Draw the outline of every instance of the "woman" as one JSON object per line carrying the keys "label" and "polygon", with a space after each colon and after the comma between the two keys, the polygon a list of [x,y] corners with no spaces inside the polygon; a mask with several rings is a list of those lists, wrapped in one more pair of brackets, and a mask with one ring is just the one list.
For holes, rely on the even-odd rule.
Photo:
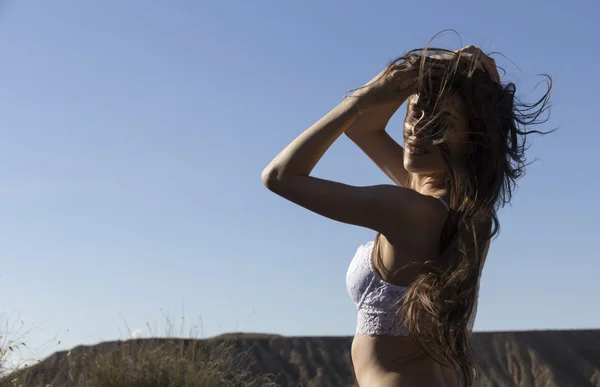
{"label": "woman", "polygon": [[[361,386],[473,386],[477,368],[469,338],[476,312],[480,276],[484,265],[490,241],[498,232],[497,209],[509,202],[516,180],[524,173],[526,138],[528,125],[537,123],[548,105],[549,91],[535,104],[525,105],[514,97],[514,84],[502,85],[494,61],[472,45],[460,50],[422,49],[412,51],[394,61],[374,79],[356,91],[287,146],[263,171],[262,180],[266,187],[277,194],[309,210],[337,221],[369,228],[377,232],[375,241],[359,247],[347,273],[347,288],[358,307],[358,324],[352,347],[352,357],[357,379]],[[356,187],[310,176],[311,171],[329,147],[343,132],[358,145],[396,184]],[[404,150],[385,131],[389,119],[405,101],[408,105],[404,126]]]}

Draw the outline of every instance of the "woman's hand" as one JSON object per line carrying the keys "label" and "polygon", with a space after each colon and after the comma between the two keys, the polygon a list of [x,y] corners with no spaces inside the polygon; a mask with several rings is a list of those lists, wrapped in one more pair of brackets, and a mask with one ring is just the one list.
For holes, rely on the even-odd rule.
{"label": "woman's hand", "polygon": [[410,95],[416,92],[416,77],[418,74],[418,70],[411,70],[408,64],[404,63],[403,65],[392,66],[385,69],[362,87],[354,92],[349,98],[359,98],[358,107],[360,111],[360,115],[357,119],[345,132],[350,138],[354,139],[365,134],[372,133],[380,133],[384,131],[390,119]]}
{"label": "woman's hand", "polygon": [[485,54],[482,50],[472,45],[470,45],[455,51],[461,55],[469,55],[475,57],[475,59],[479,61],[479,63],[483,69],[492,79],[494,81],[500,84],[501,83],[499,74],[494,59]]}
{"label": "woman's hand", "polygon": [[482,50],[472,45],[470,45],[457,50],[451,52],[453,53],[446,53],[438,55],[432,55],[431,58],[440,59],[446,59],[450,60],[454,59],[456,55],[473,58],[477,61],[479,66],[489,75],[491,79],[499,84],[501,84],[499,72],[498,71],[494,59],[485,54]]}
{"label": "woman's hand", "polygon": [[370,109],[377,108],[396,106],[395,110],[412,94],[416,92],[416,80],[418,73],[418,69],[409,67],[407,64],[399,64],[387,67],[373,79],[350,95],[349,98],[358,98],[358,105],[360,110],[364,112]]}

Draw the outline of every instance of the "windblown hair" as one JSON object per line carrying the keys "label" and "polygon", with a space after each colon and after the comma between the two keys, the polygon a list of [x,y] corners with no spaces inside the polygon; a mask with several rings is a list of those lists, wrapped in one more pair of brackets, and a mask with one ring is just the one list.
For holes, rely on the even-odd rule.
{"label": "windblown hair", "polygon": [[[424,132],[441,151],[448,170],[448,185],[451,210],[444,227],[439,247],[440,260],[428,263],[411,285],[407,294],[398,304],[398,316],[402,318],[411,338],[435,361],[456,370],[467,386],[472,386],[477,376],[477,365],[471,344],[468,323],[476,303],[478,282],[489,243],[499,232],[498,209],[510,202],[517,181],[525,172],[526,163],[527,136],[533,133],[546,134],[528,128],[532,125],[546,122],[552,79],[546,75],[548,89],[538,102],[527,104],[515,97],[516,87],[513,83],[501,84],[494,81],[479,65],[479,58],[462,55],[444,49],[424,48],[411,51],[393,61],[389,67],[419,68],[417,89],[421,99],[426,101],[424,108],[426,115],[420,123]],[[447,96],[459,96],[464,104],[470,125],[460,155],[450,148],[447,141],[452,130],[440,114],[440,101]],[[448,59],[431,58],[435,54],[450,55]],[[383,267],[380,255],[379,266]]]}

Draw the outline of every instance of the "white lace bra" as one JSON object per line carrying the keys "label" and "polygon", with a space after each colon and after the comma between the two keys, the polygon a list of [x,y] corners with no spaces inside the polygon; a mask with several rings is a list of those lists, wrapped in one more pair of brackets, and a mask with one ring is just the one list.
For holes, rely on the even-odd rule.
{"label": "white lace bra", "polygon": [[[348,292],[357,306],[358,312],[356,334],[375,336],[381,335],[402,336],[409,335],[399,314],[394,320],[398,307],[394,305],[406,294],[409,288],[392,284],[383,280],[372,266],[372,257],[374,242],[372,241],[359,247],[347,271],[346,282]],[[469,330],[472,330],[477,310],[477,301],[469,322]],[[477,288],[477,295],[479,292],[479,280]]]}

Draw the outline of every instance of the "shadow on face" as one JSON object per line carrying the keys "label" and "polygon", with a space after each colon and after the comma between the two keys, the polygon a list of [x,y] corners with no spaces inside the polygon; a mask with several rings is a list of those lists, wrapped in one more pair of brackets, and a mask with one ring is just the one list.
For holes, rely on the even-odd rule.
{"label": "shadow on face", "polygon": [[411,95],[407,101],[407,110],[404,125],[404,168],[411,173],[421,175],[434,175],[446,173],[447,167],[442,156],[440,145],[445,144],[450,153],[451,158],[456,157],[464,152],[466,147],[469,125],[464,104],[462,100],[457,94],[453,93],[440,98],[435,104],[418,94]]}

